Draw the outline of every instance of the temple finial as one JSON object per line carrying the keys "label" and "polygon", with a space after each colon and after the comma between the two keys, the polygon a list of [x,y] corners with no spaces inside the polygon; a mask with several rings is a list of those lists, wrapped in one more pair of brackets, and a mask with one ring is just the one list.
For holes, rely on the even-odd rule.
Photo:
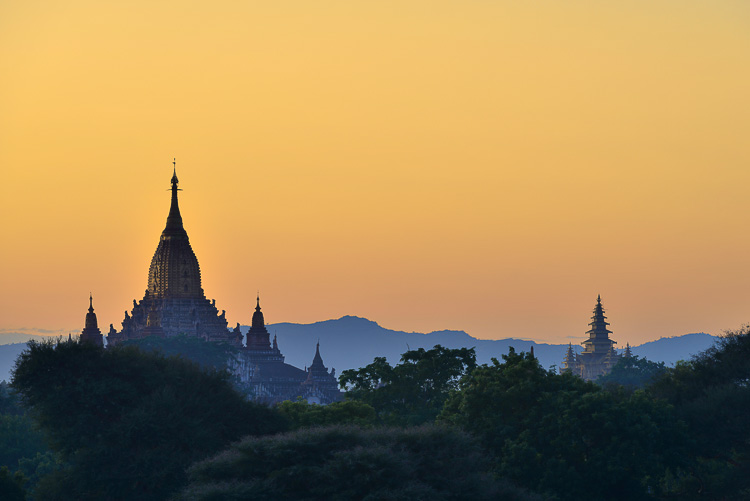
{"label": "temple finial", "polygon": [[93,312],[93,299],[91,291],[90,293],[90,305],[89,312]]}
{"label": "temple finial", "polygon": [[599,303],[601,303],[601,298],[600,294],[598,294],[597,301]]}
{"label": "temple finial", "polygon": [[176,158],[173,158],[173,176],[171,180],[172,186],[173,184],[173,189],[176,188],[176,187],[178,183],[178,179],[176,175]]}

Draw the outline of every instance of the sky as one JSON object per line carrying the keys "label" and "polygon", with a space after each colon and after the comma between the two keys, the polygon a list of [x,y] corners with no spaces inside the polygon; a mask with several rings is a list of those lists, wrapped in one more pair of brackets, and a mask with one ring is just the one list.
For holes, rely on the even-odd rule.
{"label": "sky", "polygon": [[556,343],[583,341],[599,293],[619,346],[700,331],[717,334],[750,322],[750,203],[750,2],[721,0],[538,1],[436,0],[321,1],[24,1],[0,2],[0,332],[28,327],[54,332],[82,329],[90,291],[103,331],[112,322],[118,330],[125,312],[146,290],[148,267],[169,209],[172,158],[176,157],[182,216],[202,270],[204,290],[231,323],[249,324],[258,290],[267,322],[313,322],[348,315],[365,316],[388,328],[407,331],[464,330],[477,338],[524,338]]}

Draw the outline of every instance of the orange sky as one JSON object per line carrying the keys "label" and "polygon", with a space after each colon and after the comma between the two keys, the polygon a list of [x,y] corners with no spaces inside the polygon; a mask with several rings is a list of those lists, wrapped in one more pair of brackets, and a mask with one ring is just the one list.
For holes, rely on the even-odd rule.
{"label": "orange sky", "polygon": [[148,266],[168,213],[172,156],[177,157],[183,219],[203,272],[203,288],[231,322],[249,323],[256,290],[260,289],[267,321],[313,322],[352,313],[400,330],[462,329],[480,338],[522,337],[558,343],[582,337],[599,292],[620,345],[698,331],[717,333],[750,321],[750,208],[750,1],[733,1],[386,1],[34,1],[0,3],[0,230],[0,328],[81,329],[91,290],[101,326],[120,325],[124,312],[146,289]]}

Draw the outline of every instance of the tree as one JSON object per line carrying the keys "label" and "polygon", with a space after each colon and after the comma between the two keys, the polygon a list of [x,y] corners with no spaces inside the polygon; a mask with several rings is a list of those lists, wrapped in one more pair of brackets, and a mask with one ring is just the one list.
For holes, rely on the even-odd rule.
{"label": "tree", "polygon": [[365,429],[349,426],[334,426],[323,428],[310,428],[271,437],[247,438],[214,457],[193,465],[189,470],[190,484],[177,499],[183,501],[203,501],[223,499],[286,500],[409,500],[529,500],[535,497],[487,474],[489,462],[473,439],[465,433],[445,427],[427,426],[416,428],[375,428]]}
{"label": "tree", "polygon": [[7,382],[3,380],[4,381],[0,381],[0,415],[24,415],[24,410],[20,404],[18,397],[15,391],[11,388]]}
{"label": "tree", "polygon": [[746,326],[739,330],[727,332],[713,347],[696,356],[690,361],[678,363],[673,369],[668,370],[647,389],[650,395],[674,405],[678,417],[688,425],[691,439],[688,464],[673,472],[668,487],[674,495],[684,499],[739,499],[750,498],[750,422],[747,417],[750,413],[750,327]]}
{"label": "tree", "polygon": [[275,407],[282,416],[286,418],[291,429],[296,429],[314,426],[323,426],[348,424],[362,426],[370,426],[375,424],[376,420],[375,410],[369,405],[362,402],[353,400],[333,403],[325,405],[310,404],[300,398],[296,401],[283,401]]}
{"label": "tree", "polygon": [[429,350],[420,349],[408,351],[402,355],[400,363],[394,367],[390,366],[384,357],[375,358],[372,363],[363,368],[343,371],[339,379],[342,387],[351,385],[346,398],[362,401],[372,406],[383,423],[403,425],[415,425],[434,421],[452,390],[456,389],[460,378],[476,367],[476,356],[473,348],[450,349],[437,345]]}
{"label": "tree", "polygon": [[649,399],[643,392],[628,393],[624,391],[604,392],[596,385],[569,374],[558,375],[551,371],[546,371],[531,354],[516,354],[512,348],[502,363],[493,358],[493,364],[479,367],[461,381],[459,391],[453,393],[440,417],[441,421],[460,426],[478,437],[495,456],[497,473],[528,488],[555,495],[562,500],[586,499],[590,500],[645,499],[656,492],[658,485],[652,477],[663,473],[668,465],[673,464],[679,455],[675,445],[685,441],[684,431],[675,422],[669,406]]}
{"label": "tree", "polygon": [[664,362],[653,362],[637,356],[622,357],[608,374],[599,377],[596,382],[603,386],[616,385],[620,385],[632,390],[642,388],[653,381],[667,370]]}
{"label": "tree", "polygon": [[42,433],[35,429],[31,418],[24,415],[6,415],[0,414],[0,466],[4,465],[14,470],[18,468],[19,462],[22,458],[33,458],[39,453],[43,453],[48,450],[43,440]]}
{"label": "tree", "polygon": [[5,465],[0,468],[0,499],[7,501],[23,501],[27,499],[26,492],[24,488],[25,479],[21,473],[17,471],[13,476]]}
{"label": "tree", "polygon": [[134,347],[113,347],[106,350],[87,343],[65,342],[30,342],[17,361],[12,382],[32,416],[45,433],[52,448],[60,454],[67,467],[42,479],[35,494],[44,499],[164,499],[184,484],[186,467],[196,460],[211,454],[244,435],[281,431],[283,421],[274,410],[244,400],[231,386],[226,373],[202,370],[192,362],[155,353],[145,353]]}

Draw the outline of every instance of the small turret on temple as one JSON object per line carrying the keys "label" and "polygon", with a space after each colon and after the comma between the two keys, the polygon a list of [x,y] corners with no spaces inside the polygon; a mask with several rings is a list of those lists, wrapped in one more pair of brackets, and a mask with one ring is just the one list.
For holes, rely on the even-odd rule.
{"label": "small turret on temple", "polygon": [[319,403],[327,401],[335,400],[340,397],[340,393],[335,375],[335,368],[328,371],[323,362],[320,352],[320,341],[316,345],[316,352],[311,365],[306,369],[307,373],[307,378],[303,384],[306,388],[306,398],[309,403]]}
{"label": "small turret on temple", "polygon": [[594,380],[600,376],[608,373],[621,357],[614,348],[615,342],[608,337],[613,332],[606,328],[610,325],[607,321],[599,294],[589,325],[591,329],[585,333],[590,337],[582,343],[584,350],[579,354],[575,354],[570,344],[560,372],[568,372],[579,376],[586,380]]}
{"label": "small turret on temple", "polygon": [[564,359],[562,368],[560,370],[561,373],[570,373],[578,375],[580,371],[578,366],[577,355],[574,351],[570,342]]}
{"label": "small turret on temple", "polygon": [[94,344],[98,346],[103,346],[103,337],[99,328],[96,314],[95,314],[93,306],[93,298],[90,293],[90,306],[85,318],[85,326],[80,335],[80,342],[85,342]]}
{"label": "small turret on temple", "polygon": [[259,294],[256,298],[256,306],[252,318],[251,327],[247,334],[246,347],[247,349],[258,350],[267,350],[271,348],[270,339],[270,335],[265,326],[264,319],[259,302]]}
{"label": "small turret on temple", "polygon": [[626,345],[625,352],[623,353],[623,357],[627,358],[631,358],[633,356],[631,348],[628,342]]}

